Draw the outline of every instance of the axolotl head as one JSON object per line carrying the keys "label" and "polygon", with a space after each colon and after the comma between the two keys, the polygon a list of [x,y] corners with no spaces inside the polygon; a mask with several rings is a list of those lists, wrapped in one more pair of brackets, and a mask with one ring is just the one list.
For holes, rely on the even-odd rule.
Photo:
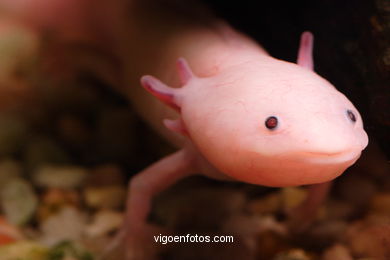
{"label": "axolotl head", "polygon": [[[160,94],[159,98],[168,103],[175,97],[174,103],[180,111],[181,117],[175,129],[184,129],[193,142],[207,160],[218,169],[232,178],[251,183],[269,186],[289,186],[319,183],[329,181],[340,175],[360,157],[361,151],[367,146],[368,138],[363,128],[362,117],[350,101],[327,81],[311,71],[312,64],[307,53],[300,51],[298,65],[278,60],[267,56],[260,60],[250,61],[233,66],[210,78],[197,78],[192,73],[184,60],[179,60],[179,66],[185,86],[168,95],[169,91],[162,83],[150,78],[144,78],[144,85],[154,85]],[[301,51],[310,41],[310,35],[305,35],[301,44]]]}

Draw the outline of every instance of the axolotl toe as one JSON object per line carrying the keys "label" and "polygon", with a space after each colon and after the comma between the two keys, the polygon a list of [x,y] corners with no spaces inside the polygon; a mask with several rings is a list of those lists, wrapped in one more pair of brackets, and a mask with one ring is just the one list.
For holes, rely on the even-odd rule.
{"label": "axolotl toe", "polygon": [[[136,86],[140,75],[151,74],[141,78],[141,83],[156,99],[138,87],[123,90],[129,97],[138,113],[163,136],[178,146],[179,150],[146,168],[130,180],[124,231],[127,237],[128,259],[141,259],[139,234],[147,229],[146,219],[151,207],[150,202],[154,195],[168,187],[179,179],[194,174],[203,174],[211,177],[241,181],[266,186],[281,187],[312,184],[307,200],[299,207],[301,213],[295,220],[308,222],[324,199],[329,187],[330,181],[341,174],[358,159],[368,142],[360,114],[351,102],[330,83],[314,72],[312,59],[313,37],[308,31],[302,35],[297,64],[275,59],[254,41],[237,32],[225,23],[211,16],[197,20],[191,7],[188,15],[175,16],[177,12],[154,6],[157,2],[148,2],[153,8],[141,6],[132,13],[131,31],[137,40],[130,43],[129,55],[138,61],[127,65],[132,70],[127,81]],[[153,30],[144,30],[152,24]]]}

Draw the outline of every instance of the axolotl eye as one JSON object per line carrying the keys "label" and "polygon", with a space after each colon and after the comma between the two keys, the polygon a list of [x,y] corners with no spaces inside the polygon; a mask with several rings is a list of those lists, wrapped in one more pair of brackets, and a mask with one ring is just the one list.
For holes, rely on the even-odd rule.
{"label": "axolotl eye", "polygon": [[265,126],[269,129],[272,130],[276,129],[276,128],[278,125],[278,121],[277,117],[273,116],[271,116],[267,118],[265,122]]}
{"label": "axolotl eye", "polygon": [[347,115],[350,120],[354,123],[357,121],[355,114],[350,110],[347,110]]}

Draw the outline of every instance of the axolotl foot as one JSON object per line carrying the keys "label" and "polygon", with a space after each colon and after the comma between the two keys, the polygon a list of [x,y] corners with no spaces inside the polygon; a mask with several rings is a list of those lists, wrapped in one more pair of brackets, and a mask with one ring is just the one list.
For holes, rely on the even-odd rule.
{"label": "axolotl foot", "polygon": [[307,230],[315,220],[317,216],[319,209],[326,199],[332,184],[331,182],[326,182],[324,183],[316,184],[309,187],[306,199],[300,204],[296,207],[287,212],[288,217],[287,224],[291,234],[295,234],[303,232]]}

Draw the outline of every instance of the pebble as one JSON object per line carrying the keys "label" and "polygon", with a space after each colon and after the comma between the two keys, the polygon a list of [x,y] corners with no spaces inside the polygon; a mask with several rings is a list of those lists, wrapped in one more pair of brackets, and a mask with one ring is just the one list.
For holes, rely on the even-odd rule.
{"label": "pebble", "polygon": [[287,236],[287,230],[286,226],[282,223],[277,221],[272,215],[264,215],[262,216],[238,214],[229,218],[224,224],[222,230],[228,233],[235,233],[245,235],[249,235],[258,234],[271,231],[281,236]]}
{"label": "pebble", "polygon": [[14,243],[18,240],[24,239],[20,229],[17,226],[13,225],[6,220],[3,216],[0,216],[0,246],[3,246],[10,243]]}
{"label": "pebble", "polygon": [[7,182],[7,185],[4,186],[0,192],[1,204],[7,220],[14,224],[18,225],[22,225],[28,222],[33,215],[35,211],[38,204],[38,199],[32,186],[30,183],[20,178],[15,178]]}
{"label": "pebble", "polygon": [[[257,245],[256,249],[258,258],[256,259],[266,260],[273,259],[274,256],[280,253],[290,249],[290,247],[289,243],[284,235],[279,234],[273,231],[269,230],[270,231],[261,232],[257,237]],[[284,260],[284,258],[277,259],[279,260],[282,259]]]}
{"label": "pebble", "polygon": [[18,259],[22,260],[26,259],[31,260],[38,260],[47,259],[48,253],[48,249],[45,247],[35,242],[24,240],[22,241],[17,242],[1,247],[0,248],[0,259],[3,260],[14,260]]}
{"label": "pebble", "polygon": [[275,192],[261,198],[250,201],[247,206],[249,211],[250,212],[254,214],[268,214],[275,213],[281,210],[282,206],[282,194],[279,192]]}
{"label": "pebble", "polygon": [[126,197],[127,191],[125,187],[117,185],[111,185],[113,186],[97,187],[86,187],[84,190],[84,199],[86,203],[89,207],[101,209],[104,208],[109,209],[113,209],[118,208],[124,205]]}
{"label": "pebble", "polygon": [[289,210],[294,208],[300,204],[306,198],[307,194],[307,193],[306,189],[298,187],[288,187],[282,189],[282,201],[285,213],[286,212],[290,211]]}
{"label": "pebble", "polygon": [[64,207],[56,214],[51,216],[41,223],[40,224],[40,229],[42,233],[41,242],[46,245],[52,246],[62,241],[69,240],[73,241],[77,241],[81,240],[85,231],[86,223],[86,216],[74,207]]}
{"label": "pebble", "polygon": [[109,210],[101,210],[94,215],[92,221],[86,228],[86,232],[87,236],[91,237],[95,237],[107,235],[107,234],[120,228],[123,222],[124,214],[120,212]]}
{"label": "pebble", "polygon": [[268,232],[270,231],[282,236],[285,236],[287,233],[286,227],[280,223],[277,222],[274,217],[270,215],[265,216],[247,215],[241,214],[237,214],[232,216],[226,220],[222,228],[221,227],[222,232],[229,234],[237,234],[247,241],[251,244],[254,244],[253,249],[256,243],[255,240],[258,235],[263,232]]}
{"label": "pebble", "polygon": [[41,202],[38,208],[37,213],[37,217],[40,222],[43,221],[53,214],[55,214],[64,207],[78,207],[81,203],[81,199],[79,193],[74,190],[66,190],[54,188],[51,188],[45,191],[41,197]]}
{"label": "pebble", "polygon": [[383,193],[378,193],[374,195],[370,203],[370,212],[387,216],[390,216],[390,192],[381,192]]}
{"label": "pebble", "polygon": [[340,244],[336,244],[331,247],[325,250],[322,257],[322,260],[354,260],[350,253],[349,249],[345,246]]}
{"label": "pebble", "polygon": [[363,221],[360,221],[350,225],[346,234],[346,240],[353,255],[357,255],[363,257],[371,257],[377,260],[388,260],[388,256],[390,255],[390,225],[388,221],[386,224],[375,224],[367,223]]}
{"label": "pebble", "polygon": [[57,188],[68,189],[79,187],[83,184],[86,178],[88,173],[88,169],[78,166],[62,166],[44,165],[37,169],[33,175],[33,180],[35,184],[41,187]]}
{"label": "pebble", "polygon": [[81,243],[73,241],[63,241],[50,248],[47,259],[50,260],[92,260],[94,259],[91,253],[86,250],[86,249]]}
{"label": "pebble", "polygon": [[303,250],[301,249],[292,249],[286,252],[280,253],[272,260],[312,260],[313,258]]}

